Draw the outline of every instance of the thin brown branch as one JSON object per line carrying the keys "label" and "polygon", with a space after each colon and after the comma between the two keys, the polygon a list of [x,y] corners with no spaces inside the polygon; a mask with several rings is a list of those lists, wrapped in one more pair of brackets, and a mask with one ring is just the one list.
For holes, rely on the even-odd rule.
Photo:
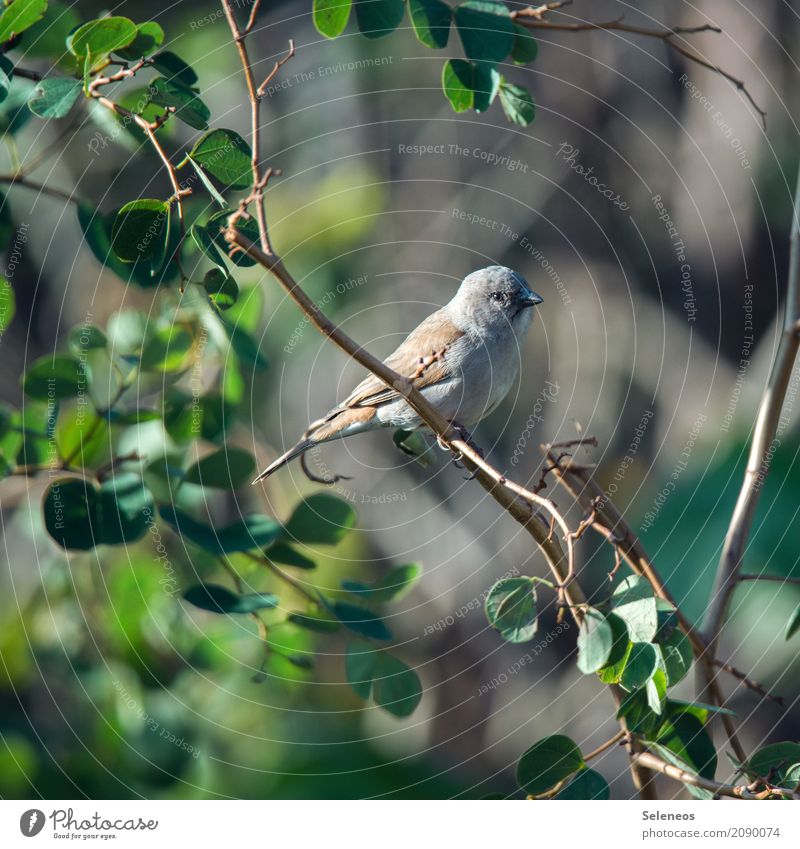
{"label": "thin brown branch", "polygon": [[631,760],[635,763],[662,774],[676,781],[705,789],[717,795],[743,800],[759,800],[775,796],[780,796],[793,799],[800,799],[800,794],[795,789],[778,786],[767,785],[763,791],[756,790],[750,785],[740,785],[726,784],[702,777],[668,763],[649,751],[632,754]]}
{"label": "thin brown branch", "polygon": [[592,759],[598,756],[620,742],[625,739],[626,735],[625,731],[621,730],[611,738],[584,756],[584,760],[587,761]]}
{"label": "thin brown branch", "polygon": [[6,174],[0,176],[0,183],[23,186],[29,189],[43,193],[70,203],[79,204],[79,199],[75,196],[48,184],[44,184],[30,179],[26,176],[22,174]]}
{"label": "thin brown branch", "polygon": [[768,382],[763,393],[754,428],[744,479],[726,536],[707,613],[703,625],[703,633],[711,655],[715,656],[717,647],[733,593],[739,581],[743,556],[765,478],[768,473],[773,455],[781,443],[778,431],[784,402],[800,345],[798,326],[800,319],[800,176],[799,172],[793,207],[790,241],[790,255],[783,331]]}
{"label": "thin brown branch", "polygon": [[771,694],[764,686],[750,679],[747,675],[728,663],[715,658],[712,663],[741,682],[743,686],[757,693],[767,700],[783,705],[784,701],[783,697]]}
{"label": "thin brown branch", "polygon": [[282,66],[294,56],[296,51],[295,47],[295,43],[293,39],[289,39],[289,48],[285,56],[276,62],[273,68],[262,83],[257,90],[257,95],[262,99],[267,87],[277,74]]}
{"label": "thin brown branch", "polygon": [[597,30],[622,32],[627,34],[657,39],[686,59],[719,75],[725,79],[744,95],[758,114],[763,127],[766,128],[766,111],[759,106],[747,88],[744,82],[719,66],[703,58],[696,50],[684,46],[678,39],[685,41],[684,36],[706,32],[722,33],[720,28],[710,24],[706,24],[690,27],[677,27],[660,29],[636,26],[624,23],[622,18],[607,21],[555,22],[544,19],[541,7],[530,8],[513,11],[510,16],[519,25],[531,29],[566,32],[572,33]]}
{"label": "thin brown branch", "polygon": [[248,23],[244,29],[240,29],[235,17],[231,0],[221,0],[222,7],[238,52],[244,73],[251,115],[251,142],[252,154],[251,167],[254,186],[252,200],[255,205],[255,211],[259,232],[259,240],[262,248],[266,253],[271,253],[264,203],[264,189],[261,185],[260,144],[261,131],[260,112],[261,99],[258,93],[246,43],[246,36],[254,24],[258,9],[259,3],[254,3]]}

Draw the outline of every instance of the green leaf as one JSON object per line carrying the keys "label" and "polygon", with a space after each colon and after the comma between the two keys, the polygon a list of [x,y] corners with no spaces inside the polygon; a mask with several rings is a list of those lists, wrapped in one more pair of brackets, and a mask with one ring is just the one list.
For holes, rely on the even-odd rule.
{"label": "green leaf", "polygon": [[9,5],[6,5],[0,17],[0,43],[4,43],[24,32],[44,16],[47,6],[47,0],[16,0]]}
{"label": "green leaf", "polygon": [[200,250],[209,260],[215,264],[220,271],[227,274],[227,267],[222,255],[217,248],[213,238],[205,226],[195,222],[192,226],[190,231],[192,238]]}
{"label": "green leaf", "polygon": [[445,94],[455,112],[459,113],[467,111],[472,108],[474,101],[474,94],[472,88],[474,67],[470,62],[458,59],[451,59],[446,62],[443,68],[442,79],[442,86]]}
{"label": "green leaf", "polygon": [[0,333],[4,332],[10,324],[15,314],[16,304],[14,291],[10,283],[4,277],[0,276]]}
{"label": "green leaf", "polygon": [[175,109],[175,116],[193,128],[199,130],[207,129],[211,111],[195,92],[176,78],[170,79],[163,77],[158,77],[150,82],[150,97],[152,102],[162,107]]}
{"label": "green leaf", "polygon": [[188,469],[185,478],[185,482],[223,489],[236,489],[248,480],[255,468],[255,461],[251,453],[239,448],[226,446],[200,460]]}
{"label": "green leaf", "polygon": [[[219,249],[227,256],[230,247],[225,239],[224,233],[227,228],[229,216],[236,210],[227,209],[216,213],[210,217],[206,225],[206,229]],[[242,218],[238,219],[235,225],[235,230],[251,242],[258,244],[259,238],[258,224],[252,215],[248,219]],[[233,263],[241,267],[250,267],[256,263],[253,259],[238,249],[230,258]]]}
{"label": "green leaf", "polygon": [[78,396],[87,386],[87,373],[82,363],[76,358],[70,355],[48,355],[35,360],[22,379],[22,388],[29,397],[44,401],[61,399]]}
{"label": "green leaf", "polygon": [[745,766],[747,771],[753,778],[769,779],[776,784],[785,783],[788,774],[800,763],[800,743],[794,742],[779,742],[765,746],[754,753]]}
{"label": "green leaf", "polygon": [[219,268],[215,268],[208,271],[204,277],[203,285],[209,297],[210,302],[221,311],[229,309],[237,302],[239,294],[239,286],[233,278]]}
{"label": "green leaf", "polygon": [[382,619],[373,612],[349,603],[339,601],[331,604],[331,610],[343,625],[353,632],[365,637],[383,641],[392,640],[392,634]]}
{"label": "green leaf", "polygon": [[215,129],[204,135],[194,146],[189,154],[192,159],[222,184],[231,189],[246,189],[252,186],[252,152],[246,141],[236,131],[225,129]]}
{"label": "green leaf", "polygon": [[75,327],[70,331],[69,338],[69,344],[70,348],[76,356],[80,356],[92,350],[100,350],[106,348],[107,344],[107,338],[101,329],[93,325],[87,324],[83,324]]}
{"label": "green leaf", "polygon": [[297,568],[308,570],[316,568],[316,563],[298,552],[291,546],[281,541],[277,541],[271,545],[265,552],[269,559],[279,563]]}
{"label": "green leaf", "polygon": [[516,577],[499,580],[490,590],[485,601],[485,614],[490,625],[499,632],[502,638],[508,642],[517,643],[528,641],[535,635],[537,627],[537,602],[534,582],[525,577]]}
{"label": "green leaf", "polygon": [[81,21],[73,6],[56,0],[51,0],[47,4],[46,12],[40,20],[26,30],[21,40],[21,44],[26,58],[41,57],[47,58],[63,56],[65,48],[65,42],[70,33],[80,25]]}
{"label": "green leaf", "polygon": [[198,81],[198,77],[192,68],[186,62],[171,51],[163,51],[151,57],[150,61],[153,67],[162,74],[169,80],[174,80],[186,86],[194,86]]}
{"label": "green leaf", "polygon": [[216,613],[228,613],[245,614],[264,609],[270,609],[276,607],[279,602],[278,596],[268,593],[260,593],[238,594],[229,590],[223,586],[214,584],[201,584],[189,588],[183,593],[183,597],[192,604],[201,609]]}
{"label": "green leaf", "polygon": [[108,17],[93,20],[79,27],[67,40],[68,49],[86,66],[87,71],[95,69],[103,65],[110,53],[131,44],[137,36],[138,28],[130,19],[123,17]]}
{"label": "green leaf", "polygon": [[111,237],[111,246],[116,256],[124,262],[132,263],[141,260],[150,260],[161,250],[166,236],[166,225],[170,207],[167,202],[155,199],[140,199],[125,204],[118,212],[113,225]]}
{"label": "green leaf", "polygon": [[345,660],[345,669],[347,682],[360,698],[365,700],[369,698],[372,690],[372,684],[375,668],[375,664],[378,651],[369,644],[361,642],[352,642],[347,645]]}
{"label": "green leaf", "polygon": [[631,640],[638,642],[650,642],[655,636],[658,624],[657,605],[651,586],[645,579],[639,576],[630,576],[621,583],[614,593],[612,599],[613,611],[626,622]]}
{"label": "green leaf", "polygon": [[625,718],[629,729],[632,733],[640,734],[651,738],[662,721],[660,715],[653,711],[646,689],[638,689],[625,696],[620,705],[617,715],[618,719]]}
{"label": "green leaf", "polygon": [[592,800],[608,800],[610,796],[610,788],[603,776],[594,770],[587,768],[580,770],[553,798],[560,800],[569,799]]}
{"label": "green leaf", "polygon": [[435,49],[441,49],[447,45],[452,17],[452,8],[442,0],[409,0],[409,9],[411,21],[417,38],[423,45]]}
{"label": "green leaf", "polygon": [[166,373],[179,371],[185,366],[188,355],[192,348],[193,342],[191,334],[183,327],[177,324],[170,324],[149,329],[143,344],[140,366],[143,371],[159,373]]}
{"label": "green leaf", "polygon": [[794,612],[788,623],[785,635],[785,639],[788,640],[792,638],[800,629],[800,604]]}
{"label": "green leaf", "polygon": [[266,546],[276,539],[280,532],[280,526],[274,520],[262,515],[252,515],[218,530],[195,520],[180,509],[167,505],[158,509],[161,517],[188,539],[213,554],[225,554],[248,551]]}
{"label": "green leaf", "polygon": [[658,666],[659,654],[656,646],[650,643],[633,642],[629,657],[620,680],[622,687],[629,691],[643,687],[654,674]]}
{"label": "green leaf", "polygon": [[668,715],[672,716],[681,713],[687,713],[695,717],[703,724],[707,722],[709,715],[726,714],[726,715],[735,716],[735,712],[729,709],[700,702],[671,699],[667,700],[666,706]]}
{"label": "green leaf", "polygon": [[56,428],[56,441],[59,457],[63,459],[72,458],[71,464],[84,467],[93,462],[109,444],[108,431],[108,421],[88,412],[83,404],[79,403],[76,405],[60,410]]}
{"label": "green leaf", "polygon": [[357,517],[355,512],[348,502],[334,496],[325,494],[319,494],[311,496],[298,504],[286,525],[284,536],[289,539],[312,545],[336,545],[354,527]]}
{"label": "green leaf", "polygon": [[332,633],[341,630],[341,625],[337,620],[318,615],[299,612],[291,612],[287,618],[288,621],[304,629],[319,633]]}
{"label": "green leaf", "polygon": [[115,51],[118,56],[129,61],[134,61],[148,56],[163,43],[165,35],[161,26],[153,20],[137,25],[137,34],[133,41],[126,47]]}
{"label": "green leaf", "polygon": [[[649,742],[648,745],[655,753],[661,756],[664,760],[673,765],[692,774],[696,775],[697,771],[688,763],[684,760],[676,755],[672,750],[658,743],[653,742]],[[714,798],[713,793],[705,788],[695,786],[687,782],[683,784],[687,792],[699,799],[704,800],[710,800]]]}
{"label": "green leaf", "polygon": [[676,628],[672,633],[669,639],[660,643],[662,653],[664,661],[668,685],[673,686],[685,677],[692,666],[693,658],[691,643],[686,635]]}
{"label": "green leaf", "polygon": [[663,670],[659,668],[645,684],[645,693],[648,705],[653,712],[658,715],[663,715],[666,705],[667,679]]}
{"label": "green leaf", "polygon": [[658,731],[656,742],[671,752],[694,772],[706,778],[713,779],[715,774],[717,762],[716,752],[712,741],[702,724],[696,717],[686,713],[682,713],[668,718]]}
{"label": "green leaf", "polygon": [[375,703],[394,716],[401,718],[411,715],[417,707],[422,697],[422,686],[417,673],[403,662],[387,652],[382,651],[377,653],[373,670],[372,690]]}
{"label": "green leaf", "polygon": [[535,104],[531,95],[524,87],[511,84],[503,81],[500,87],[500,102],[506,117],[512,122],[521,126],[527,126],[535,119]]}
{"label": "green leaf", "polygon": [[614,632],[611,624],[601,612],[593,608],[589,608],[586,613],[577,638],[578,655],[577,664],[579,670],[585,674],[590,674],[606,666],[614,643]]}
{"label": "green leaf", "polygon": [[369,587],[368,596],[370,600],[379,603],[386,603],[401,597],[410,590],[414,583],[418,580],[422,573],[422,566],[418,562],[395,567],[383,578]]}
{"label": "green leaf", "polygon": [[511,53],[511,57],[515,64],[524,65],[535,60],[538,54],[538,44],[535,38],[531,35],[530,30],[516,23],[513,24],[514,36],[514,44]]}
{"label": "green leaf", "polygon": [[0,104],[7,99],[13,79],[13,63],[6,57],[0,54]]}
{"label": "green leaf", "polygon": [[529,748],[521,757],[517,766],[517,782],[529,795],[539,795],[549,790],[561,781],[577,771],[584,768],[585,764],[579,749],[569,737],[562,735],[554,735],[542,739]]}
{"label": "green leaf", "polygon": [[144,535],[152,519],[152,498],[139,476],[133,473],[119,473],[99,487],[87,480],[64,478],[53,481],[45,493],[43,503],[45,525],[50,536],[59,544],[68,549],[87,550],[101,544],[118,544],[132,542]]}
{"label": "green leaf", "polygon": [[258,345],[251,335],[245,331],[242,325],[229,321],[227,317],[219,316],[219,319],[228,335],[233,349],[238,357],[249,367],[259,369],[264,368],[267,364],[267,360],[260,351]]}
{"label": "green leaf", "polygon": [[383,37],[394,31],[402,20],[404,15],[404,0],[356,0],[356,15],[358,27],[362,34],[371,39]]}
{"label": "green leaf", "polygon": [[343,32],[347,24],[352,6],[352,0],[313,0],[313,21],[318,31],[327,38],[335,38]]}
{"label": "green leaf", "polygon": [[466,56],[472,60],[496,63],[505,60],[514,45],[515,35],[513,23],[508,9],[504,3],[493,0],[467,0],[454,9],[455,22]]}
{"label": "green leaf", "polygon": [[164,425],[171,438],[178,443],[191,442],[201,437],[210,441],[215,441],[221,438],[232,423],[235,411],[218,392],[210,392],[197,398],[174,389],[167,396],[164,409]]}

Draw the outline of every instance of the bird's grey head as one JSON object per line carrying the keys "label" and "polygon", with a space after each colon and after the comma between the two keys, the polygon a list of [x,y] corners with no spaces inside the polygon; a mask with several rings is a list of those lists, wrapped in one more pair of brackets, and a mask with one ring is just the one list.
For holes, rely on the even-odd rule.
{"label": "bird's grey head", "polygon": [[465,278],[451,304],[458,318],[467,320],[472,325],[493,332],[511,327],[518,332],[527,330],[532,318],[531,308],[541,303],[543,299],[533,291],[521,275],[509,268],[501,266],[490,266],[472,273]]}

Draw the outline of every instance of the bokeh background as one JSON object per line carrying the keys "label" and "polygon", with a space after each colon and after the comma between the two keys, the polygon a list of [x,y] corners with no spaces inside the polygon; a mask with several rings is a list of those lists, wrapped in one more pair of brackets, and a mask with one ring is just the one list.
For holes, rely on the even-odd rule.
{"label": "bokeh background", "polygon": [[[513,266],[545,297],[521,357],[521,376],[505,403],[475,432],[489,459],[523,483],[539,480],[541,443],[594,434],[600,447],[579,454],[609,489],[692,619],[701,617],[741,474],[754,412],[777,342],[787,265],[791,198],[798,161],[800,16],[791,0],[622,3],[576,0],[561,19],[625,20],[642,26],[719,24],[724,31],[690,37],[701,55],[741,79],[767,115],[766,129],[745,96],[722,77],[687,61],[658,41],[614,32],[541,33],[538,59],[507,76],[532,90],[539,113],[528,129],[507,124],[497,103],[484,115],[453,113],[439,88],[442,56],[459,55],[456,41],[439,54],[421,47],[408,27],[374,42],[353,28],[332,42],[315,33],[308,0],[267,4],[250,44],[261,77],[294,37],[299,50],[263,101],[267,161],[284,172],[266,193],[273,242],[295,275],[345,330],[378,355],[386,355],[420,319],[450,298],[464,274],[490,263]],[[437,450],[437,463],[424,469],[396,450],[385,432],[326,447],[316,462],[353,477],[336,488],[358,510],[358,527],[340,547],[318,551],[323,579],[335,586],[345,570],[375,578],[393,564],[420,561],[426,572],[414,590],[390,610],[400,656],[417,669],[426,690],[419,710],[402,722],[358,700],[344,682],[342,646],[329,644],[312,674],[283,669],[258,685],[249,680],[256,648],[250,632],[221,618],[189,616],[178,597],[165,593],[150,544],[66,557],[43,532],[39,503],[45,481],[6,480],[0,489],[4,566],[0,576],[0,795],[7,797],[473,797],[512,791],[515,758],[539,737],[567,730],[586,751],[615,733],[614,708],[605,689],[574,670],[575,628],[557,631],[553,598],[543,590],[538,642],[511,647],[488,627],[479,602],[496,579],[510,572],[545,575],[545,565],[526,534]],[[16,228],[26,225],[14,266],[5,268],[17,298],[17,315],[1,341],[0,396],[18,406],[24,367],[87,317],[101,326],[120,306],[149,309],[153,294],[126,287],[91,257],[71,206],[18,187],[7,190]],[[256,335],[271,366],[252,380],[249,415],[236,426],[236,440],[266,462],[346,393],[360,372],[305,324],[271,279],[245,268],[239,283],[259,283],[265,308]],[[798,586],[750,582],[740,589],[721,651],[787,700],[783,710],[728,681],[748,749],[770,739],[798,739],[798,644],[783,641],[783,625],[800,599]],[[2,152],[4,171],[55,142],[59,153],[36,172],[37,178],[111,209],[117,199],[170,192],[153,155],[132,155],[135,142],[92,151],[97,116],[82,111],[66,140],[56,140],[63,127],[31,121]],[[240,68],[226,25],[213,2],[128,2],[112,11],[162,23],[173,49],[193,64],[216,124],[249,133]],[[797,398],[791,390],[777,453],[746,554],[746,570],[798,577]],[[231,512],[249,506],[282,518],[301,495],[317,490],[294,465],[229,505]],[[597,598],[606,592],[614,555],[589,533],[580,544],[581,581]],[[598,763],[617,797],[631,794],[624,753],[612,749]],[[182,545],[169,548],[179,577],[192,571]],[[80,0],[84,19],[109,5]],[[191,138],[181,126],[170,141],[177,147]]]}

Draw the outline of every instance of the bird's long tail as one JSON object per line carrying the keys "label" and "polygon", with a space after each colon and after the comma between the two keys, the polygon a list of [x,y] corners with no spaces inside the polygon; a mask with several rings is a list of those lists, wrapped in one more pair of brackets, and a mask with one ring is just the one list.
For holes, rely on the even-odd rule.
{"label": "bird's long tail", "polygon": [[304,437],[296,445],[280,456],[262,471],[252,482],[253,486],[265,479],[316,444],[315,440]]}

